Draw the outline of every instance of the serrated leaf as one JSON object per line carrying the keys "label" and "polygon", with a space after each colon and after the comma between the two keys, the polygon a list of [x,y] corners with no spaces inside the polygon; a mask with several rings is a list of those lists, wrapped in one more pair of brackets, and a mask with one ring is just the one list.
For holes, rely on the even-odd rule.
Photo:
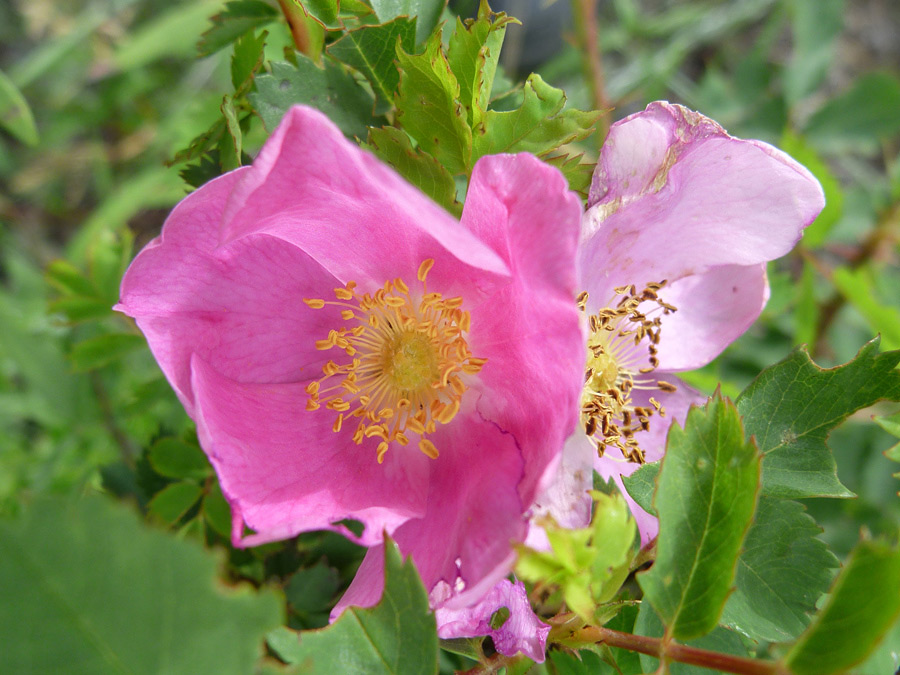
{"label": "serrated leaf", "polygon": [[371,4],[380,22],[384,23],[392,20],[399,16],[403,16],[411,18],[416,17],[416,32],[415,41],[416,45],[424,44],[432,34],[440,18],[447,0],[372,0]]}
{"label": "serrated leaf", "polygon": [[394,127],[384,127],[379,129],[370,128],[367,146],[380,158],[392,166],[406,179],[443,207],[457,215],[461,208],[456,199],[456,186],[452,176],[439,162],[419,148],[413,148],[406,133]]}
{"label": "serrated leaf", "polygon": [[282,622],[281,603],[272,591],[251,592],[248,587],[226,591],[217,576],[218,559],[198,546],[146,528],[131,511],[101,498],[73,501],[41,501],[28,507],[23,518],[13,521],[0,520],[0,598],[0,630],[5,644],[0,652],[0,673],[77,673],[104,674],[209,673],[243,675],[250,672],[261,651],[263,635]]}
{"label": "serrated leaf", "polygon": [[352,77],[326,58],[323,69],[318,68],[313,62],[301,54],[296,54],[297,66],[284,62],[273,62],[271,74],[261,74],[256,77],[257,92],[249,94],[248,98],[261,117],[266,128],[271,131],[276,127],[284,114],[292,105],[300,103],[315,107],[324,113],[348,136],[365,137],[367,127],[375,123],[371,113],[374,102],[372,98]]}
{"label": "serrated leaf", "polygon": [[660,461],[645,464],[629,476],[623,476],[622,479],[627,492],[640,507],[652,515],[657,515],[653,503],[653,497],[656,487],[656,483],[660,468]]}
{"label": "serrated leaf", "polygon": [[231,61],[231,77],[236,96],[243,95],[248,90],[252,83],[252,76],[261,68],[264,58],[265,41],[268,35],[268,31],[263,31],[257,36],[252,32],[248,32],[234,43],[234,51]]}
{"label": "serrated leaf", "polygon": [[209,129],[192,139],[188,147],[178,151],[168,163],[169,166],[193,160],[201,157],[201,162],[208,161],[209,157],[202,157],[204,155],[215,148],[226,131],[226,126],[224,118],[218,118]]}
{"label": "serrated leaf", "polygon": [[465,173],[469,171],[472,148],[472,132],[467,123],[465,110],[458,100],[460,88],[443,52],[439,33],[435,33],[426,45],[424,53],[417,55],[408,54],[398,47],[397,56],[401,74],[399,87],[395,100],[397,121],[418,143],[425,152],[434,157],[453,174]]}
{"label": "serrated leaf", "polygon": [[168,485],[155,495],[148,504],[148,510],[151,516],[166,525],[172,525],[179,521],[182,517],[201,497],[201,487],[193,482],[182,481]]}
{"label": "serrated leaf", "polygon": [[581,162],[583,154],[572,155],[566,154],[558,154],[541,157],[544,162],[559,169],[566,179],[569,185],[569,189],[578,193],[586,200],[596,164],[592,163]]}
{"label": "serrated leaf", "polygon": [[448,49],[448,63],[460,86],[460,101],[466,109],[468,124],[472,128],[481,123],[483,115],[489,104],[507,24],[519,21],[502,13],[495,14],[491,11],[486,0],[482,0],[478,12],[477,19],[464,21],[457,17],[456,29],[450,38]]}
{"label": "serrated leaf", "polygon": [[220,157],[220,165],[223,172],[232,170],[241,166],[242,146],[243,135],[232,98],[226,94],[220,107],[226,126],[227,134],[223,136],[219,143]]}
{"label": "serrated leaf", "polygon": [[647,599],[666,623],[668,636],[680,640],[694,639],[707,633],[715,627],[729,593],[741,545],[753,516],[758,489],[760,456],[755,443],[746,441],[737,408],[717,393],[704,408],[691,408],[683,429],[676,424],[670,428],[666,453],[662,463],[654,502],[660,521],[656,560],[650,570],[637,577]]}
{"label": "serrated leaf", "polygon": [[250,31],[270,23],[278,18],[279,14],[278,10],[262,0],[236,0],[226,3],[224,10],[212,17],[212,27],[203,33],[197,47],[200,56],[208,56],[236,41]]}
{"label": "serrated leaf", "polygon": [[858,545],[835,582],[828,601],[784,659],[784,663],[794,675],[830,675],[843,672],[861,661],[872,651],[900,614],[900,550],[880,541],[862,541]]}
{"label": "serrated leaf", "polygon": [[331,30],[341,29],[341,24],[339,20],[339,0],[289,0],[302,8],[324,28]]}
{"label": "serrated leaf", "polygon": [[601,116],[601,112],[584,112],[573,109],[564,110],[566,99],[564,91],[546,84],[538,74],[533,74],[526,80],[522,105],[518,109],[505,112],[491,110],[484,115],[482,127],[473,131],[473,160],[485,155],[510,152],[530,152],[538,156],[549,154],[564,145],[584,138],[592,133]]}
{"label": "serrated leaf", "polygon": [[204,453],[197,445],[188,443],[176,438],[169,437],[157,440],[146,453],[151,466],[159,475],[177,479],[188,478],[203,479],[211,474],[212,468]]}
{"label": "serrated leaf", "polygon": [[332,675],[336,673],[384,673],[417,675],[437,672],[438,643],[435,619],[428,606],[427,594],[411,560],[403,561],[395,544],[389,539],[385,546],[385,590],[379,603],[370,609],[348,608],[335,623],[324,629],[297,634],[283,627],[269,634],[267,642],[280,658],[290,664],[303,664],[309,673]]}
{"label": "serrated leaf", "polygon": [[362,73],[371,84],[376,96],[376,114],[383,114],[393,106],[393,97],[399,82],[400,75],[394,62],[398,45],[406,52],[411,52],[414,46],[415,32],[415,20],[399,17],[388,23],[374,26],[364,26],[350,32],[329,46],[327,51],[332,56]]}
{"label": "serrated leaf", "polygon": [[[891,416],[887,417],[874,418],[874,421],[886,431],[900,439],[900,412]],[[883,452],[887,458],[900,463],[900,442]],[[900,472],[893,474],[896,478],[900,479]]]}
{"label": "serrated leaf", "polygon": [[32,146],[37,144],[39,140],[38,133],[34,118],[25,98],[9,77],[2,71],[0,71],[0,126],[22,142]]}
{"label": "serrated leaf", "polygon": [[145,339],[140,335],[120,333],[99,336],[76,343],[68,355],[75,372],[81,372],[98,369],[120,359],[126,354],[146,345]]}
{"label": "serrated leaf", "polygon": [[762,493],[769,496],[792,498],[854,496],[838,481],[834,459],[826,444],[828,434],[851,414],[880,400],[900,400],[900,373],[894,369],[900,360],[900,352],[878,353],[878,338],[865,345],[851,362],[831,369],[822,369],[813,362],[804,348],[797,349],[781,362],[765,369],[737,399],[736,406],[743,417],[746,433],[755,437],[758,446],[765,455],[762,473]]}
{"label": "serrated leaf", "polygon": [[735,591],[728,599],[720,623],[740,632],[754,640],[766,642],[783,642],[794,638],[804,630],[820,596],[828,589],[833,577],[832,570],[839,566],[839,562],[818,537],[822,530],[798,502],[763,497],[759,501],[754,521],[746,537],[735,575]]}

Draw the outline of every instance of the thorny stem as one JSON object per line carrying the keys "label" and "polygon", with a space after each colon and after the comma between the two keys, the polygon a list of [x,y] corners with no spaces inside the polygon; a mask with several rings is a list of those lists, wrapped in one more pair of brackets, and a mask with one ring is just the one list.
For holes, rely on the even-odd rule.
{"label": "thorny stem", "polygon": [[790,675],[788,671],[778,662],[753,659],[715,652],[684,645],[663,639],[630,634],[595,626],[587,626],[574,632],[566,642],[573,645],[591,643],[621,648],[649,655],[668,662],[675,661],[739,675]]}
{"label": "thorny stem", "polygon": [[611,106],[605,92],[605,82],[601,51],[599,45],[599,33],[596,9],[598,0],[572,0],[573,10],[575,17],[576,34],[582,56],[582,62],[584,71],[591,97],[593,108],[604,112],[598,124],[598,147],[603,143],[609,128],[609,111]]}
{"label": "thorny stem", "polygon": [[[887,211],[854,254],[847,259],[847,266],[851,269],[856,269],[875,257],[886,247],[897,239],[897,229],[900,224],[900,202]],[[846,302],[845,298],[839,291],[835,291],[821,306],[818,323],[815,334],[821,338],[824,336],[840,310]],[[826,277],[831,275],[808,251],[805,257]],[[820,355],[822,351],[822,341],[820,338],[813,347],[812,352],[814,356]]]}
{"label": "thorny stem", "polygon": [[307,56],[312,56],[311,51],[311,41],[305,21],[305,17],[300,7],[292,0],[277,0],[290,28],[294,44],[297,50]]}

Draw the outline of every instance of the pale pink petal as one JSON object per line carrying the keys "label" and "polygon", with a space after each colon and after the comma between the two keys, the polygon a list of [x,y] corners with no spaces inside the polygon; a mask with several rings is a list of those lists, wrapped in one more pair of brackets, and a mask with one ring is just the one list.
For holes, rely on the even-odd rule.
{"label": "pale pink petal", "polygon": [[519,488],[524,504],[531,504],[544,483],[550,480],[561,447],[575,426],[584,364],[584,342],[579,313],[573,301],[576,291],[576,274],[572,262],[578,242],[578,224],[582,208],[560,173],[529,155],[483,157],[474,168],[461,223],[494,249],[514,273],[512,282],[472,309],[472,352],[489,359],[480,377],[488,394],[479,401],[479,412],[514,433],[526,461],[525,472]]}
{"label": "pale pink petal", "polygon": [[[446,639],[488,635],[492,638],[497,652],[506,656],[511,656],[520,653],[541,664],[545,660],[546,642],[551,627],[540,621],[530,606],[525,587],[520,581],[513,583],[505,578],[495,585],[483,599],[473,606],[462,609],[447,609],[438,604],[435,611],[439,637]],[[505,606],[509,611],[509,616],[503,625],[496,629],[490,626],[491,616]]]}
{"label": "pale pink petal", "polygon": [[688,276],[665,287],[659,294],[665,301],[675,306],[677,311],[663,317],[658,357],[665,370],[680,371],[702,367],[711,361],[727,346],[745,332],[758,317],[765,305],[769,295],[766,273],[766,264],[739,266],[734,265],[714,267],[704,273]]}
{"label": "pale pink petal", "polygon": [[593,203],[583,221],[581,254],[582,286],[602,304],[616,286],[678,279],[720,265],[754,265],[784,255],[799,239],[802,229],[813,221],[825,203],[821,186],[807,170],[776,148],[763,143],[732,138],[708,119],[678,106],[655,102],[646,109],[613,125],[607,143],[612,143],[609,158],[604,147],[592,189]]}
{"label": "pale pink petal", "polygon": [[[396,452],[379,465],[376,460],[377,439],[368,439],[357,447],[347,434],[332,433],[333,417],[304,410],[307,396],[301,384],[269,384],[241,383],[227,378],[195,355],[191,362],[199,438],[217,472],[224,493],[232,505],[238,530],[235,545],[251,545],[282,539],[313,529],[336,529],[332,523],[349,517],[366,525],[360,543],[371,544],[381,541],[384,530],[393,531],[401,523],[424,512],[430,466],[427,458],[412,447],[404,456]],[[243,523],[257,533],[240,540]]]}
{"label": "pale pink petal", "polygon": [[[635,405],[648,406],[651,395],[661,403],[666,412],[665,418],[655,415],[651,417],[649,430],[636,433],[635,438],[645,454],[645,458],[648,463],[658,461],[664,454],[669,427],[676,421],[683,426],[689,409],[693,405],[703,405],[708,398],[682,382],[674,375],[657,371],[652,375],[676,385],[676,391],[671,393],[636,391],[634,398]],[[594,468],[605,480],[614,479],[635,518],[641,537],[642,545],[646,544],[658,534],[658,523],[656,517],[647,513],[630,497],[622,482],[622,476],[629,476],[639,468],[639,464],[625,461],[616,449],[608,449],[602,457],[595,457]]]}
{"label": "pale pink petal", "polygon": [[427,258],[436,259],[435,272],[457,279],[471,273],[472,268],[501,275],[509,273],[502,260],[456,222],[454,218],[376,158],[349,141],[321,112],[297,105],[289,110],[230,196],[223,219],[221,235],[223,243],[251,233],[266,232],[290,242],[302,249],[343,283],[352,280],[375,288],[406,270],[414,270]]}

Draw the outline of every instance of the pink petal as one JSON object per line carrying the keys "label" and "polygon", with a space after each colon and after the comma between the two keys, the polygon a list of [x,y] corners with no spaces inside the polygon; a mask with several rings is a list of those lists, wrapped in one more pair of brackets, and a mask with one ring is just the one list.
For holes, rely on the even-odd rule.
{"label": "pink petal", "polygon": [[766,274],[766,264],[741,266],[735,265],[714,267],[706,272],[685,277],[665,287],[659,294],[665,301],[675,306],[677,311],[663,317],[658,357],[662,366],[669,371],[681,371],[702,367],[716,357],[727,346],[745,332],[760,314],[769,296],[769,291]]}
{"label": "pink petal", "polygon": [[[411,519],[392,533],[403,554],[412,556],[426,589],[433,589],[441,580],[458,591],[453,599],[461,604],[470,603],[478,599],[498,580],[508,573],[514,558],[509,542],[523,540],[526,529],[525,511],[517,491],[517,484],[522,475],[523,460],[514,438],[493,423],[482,419],[473,411],[458,423],[443,426],[431,437],[441,454],[432,462],[426,509],[421,518]],[[378,555],[368,554],[359,570],[366,582],[354,582],[335,609],[335,615],[349,605],[360,605],[380,595],[380,589],[373,589],[369,584],[380,583],[377,572],[367,567],[382,564]]]}
{"label": "pink petal", "polygon": [[[703,405],[708,398],[682,382],[675,376],[667,373],[656,371],[653,376],[676,385],[677,390],[671,393],[657,392],[635,391],[634,405],[648,406],[651,395],[659,401],[667,412],[665,417],[655,415],[651,417],[649,430],[636,433],[635,438],[644,452],[647,463],[661,459],[664,454],[669,427],[675,421],[683,425],[691,405]],[[642,545],[645,545],[658,534],[658,523],[656,517],[647,513],[633,500],[625,489],[621,477],[632,475],[641,465],[625,461],[615,449],[608,449],[602,457],[595,457],[594,468],[605,480],[614,479],[621,493],[628,504],[640,532]]]}
{"label": "pink petal", "polygon": [[591,207],[584,218],[581,255],[582,285],[603,306],[616,286],[677,279],[720,265],[757,265],[785,254],[799,239],[802,229],[813,221],[825,203],[821,186],[807,170],[777,149],[764,143],[731,138],[711,120],[678,106],[658,102],[613,125],[601,155],[591,192]]}
{"label": "pink petal", "polygon": [[[282,539],[313,529],[339,529],[332,524],[347,517],[359,520],[366,526],[359,543],[372,544],[381,541],[384,529],[390,532],[411,517],[420,516],[424,512],[430,461],[416,449],[389,454],[380,466],[376,460],[377,439],[368,439],[360,446],[353,444],[350,435],[332,432],[333,417],[304,410],[307,397],[302,384],[245,384],[227,378],[196,355],[191,361],[199,438],[218,474],[222,488],[232,506],[236,525],[235,545],[246,546]],[[244,524],[257,534],[242,538]]]}
{"label": "pink petal", "polygon": [[364,286],[379,286],[389,279],[414,271],[425,258],[436,259],[435,272],[456,279],[471,273],[472,267],[502,276],[509,272],[501,259],[443,210],[375,157],[348,141],[321,112],[297,105],[290,109],[230,196],[223,218],[221,241],[229,241],[254,232],[268,232],[301,248],[343,283],[353,279]]}
{"label": "pink petal", "polygon": [[[302,302],[304,297],[330,296],[336,279],[296,247],[269,235],[252,235],[221,248],[205,251],[184,231],[194,227],[194,209],[177,209],[168,220],[162,237],[138,255],[123,280],[119,310],[133,316],[146,336],[154,354],[190,414],[195,401],[190,386],[190,356],[195,353],[226,377],[245,382],[280,382],[303,381],[321,375],[324,353],[315,349],[315,338],[324,336],[340,319],[336,308],[313,311]],[[207,235],[199,232],[198,241]]]}
{"label": "pink petal", "polygon": [[[541,663],[545,660],[546,642],[551,627],[540,621],[530,606],[524,584],[503,579],[497,583],[483,599],[471,607],[460,609],[447,609],[438,604],[435,613],[438,625],[438,636],[445,639],[490,635],[497,651],[506,656],[512,656],[520,652],[535,662]],[[491,617],[504,606],[509,610],[509,615],[504,624],[497,629],[493,629],[490,624]]]}
{"label": "pink petal", "polygon": [[561,447],[575,426],[584,365],[584,342],[579,313],[573,301],[576,291],[575,269],[572,263],[577,243],[581,206],[560,173],[529,155],[483,157],[474,169],[461,224],[491,246],[513,271],[513,282],[499,289],[484,303],[472,308],[472,352],[489,359],[480,377],[489,393],[479,401],[479,412],[515,434],[526,462],[525,473],[519,489],[524,503],[529,505],[545,482],[550,480]]}

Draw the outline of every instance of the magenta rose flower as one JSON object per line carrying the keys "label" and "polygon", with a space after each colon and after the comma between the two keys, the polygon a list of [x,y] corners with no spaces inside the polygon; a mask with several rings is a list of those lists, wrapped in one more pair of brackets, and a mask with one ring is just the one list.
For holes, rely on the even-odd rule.
{"label": "magenta rose flower", "polygon": [[[510,570],[512,542],[525,537],[528,510],[555,470],[564,441],[575,426],[584,365],[584,337],[575,298],[575,261],[581,205],[559,172],[527,154],[484,157],[474,169],[460,223],[388,168],[347,140],[320,112],[299,106],[289,111],[251,166],[228,173],[192,193],[173,210],[160,235],[140,252],[124,276],[118,310],[133,316],[198,431],[232,510],[234,545],[256,545],[316,529],[336,530],[372,548],[345,603],[371,605],[381,595],[380,543],[387,532],[415,562],[428,589],[447,583],[459,604],[474,603]],[[365,528],[357,538],[339,520],[357,519]]]}
{"label": "magenta rose flower", "polygon": [[[624,490],[621,477],[662,456],[670,422],[684,422],[689,406],[706,398],[680,381],[674,373],[705,366],[755,321],[769,297],[765,263],[786,254],[825,205],[819,182],[803,167],[776,148],[762,142],[731,137],[714,121],[677,105],[657,102],[611,126],[594,174],[579,249],[579,302],[589,323],[588,360],[580,406],[581,431],[568,441],[561,470],[540,503],[566,527],[586,524],[591,503],[584,496],[594,468],[606,479],[613,478],[630,504],[645,544],[657,534],[657,520],[638,507]],[[539,544],[542,534],[534,527],[529,542]]]}

